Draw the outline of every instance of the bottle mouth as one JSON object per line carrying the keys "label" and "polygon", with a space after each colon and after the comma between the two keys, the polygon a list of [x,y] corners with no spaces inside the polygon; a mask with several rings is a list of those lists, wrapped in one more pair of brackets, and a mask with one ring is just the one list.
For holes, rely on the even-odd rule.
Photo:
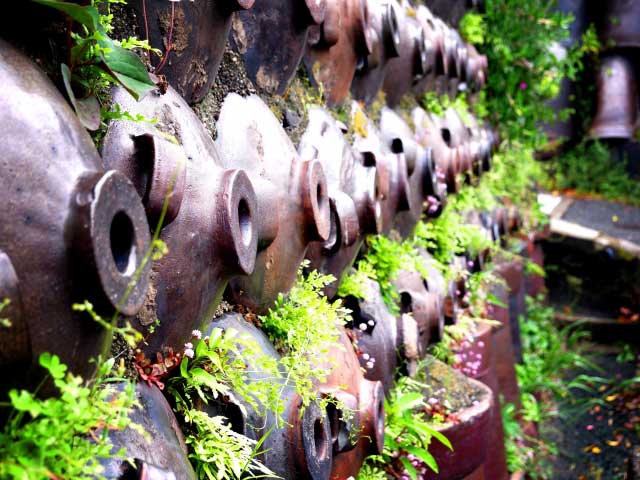
{"label": "bottle mouth", "polygon": [[310,241],[326,241],[330,234],[330,204],[328,194],[327,182],[324,171],[321,164],[318,160],[311,160],[302,162],[302,203],[304,212],[306,231]]}
{"label": "bottle mouth", "polygon": [[229,169],[223,172],[222,181],[223,188],[216,198],[216,218],[214,222],[214,234],[218,238],[221,250],[225,252],[225,261],[229,269],[248,275],[252,273],[254,269],[258,246],[258,227],[255,220],[255,216],[258,211],[256,195],[252,183],[244,170]]}
{"label": "bottle mouth", "polygon": [[326,13],[327,5],[327,0],[305,0],[304,2],[306,9],[307,16],[308,16],[312,25],[320,25],[324,21]]}
{"label": "bottle mouth", "polygon": [[383,16],[383,27],[384,35],[383,35],[386,57],[391,58],[398,57],[400,53],[400,46],[401,40],[398,17],[397,9],[394,3],[387,3]]}
{"label": "bottle mouth", "polygon": [[361,427],[359,423],[358,403],[355,397],[351,394],[342,390],[334,390],[325,394],[336,401],[328,403],[327,410],[327,415],[329,419],[332,447],[334,454],[342,453],[350,451],[354,449],[357,443],[358,438],[361,433]]}
{"label": "bottle mouth", "polygon": [[302,458],[298,458],[297,461],[300,471],[300,478],[310,478],[314,479],[329,478],[332,464],[333,455],[331,427],[330,421],[326,410],[321,410],[316,403],[312,403],[305,408],[301,418],[299,415],[299,408],[293,410],[291,421],[294,425],[298,424],[298,430],[301,440],[300,444],[296,441],[294,443],[302,446]]}
{"label": "bottle mouth", "polygon": [[101,174],[96,174],[81,178],[77,186],[74,201],[77,218],[75,235],[79,250],[87,255],[87,264],[95,267],[95,278],[104,295],[113,308],[125,315],[134,315],[141,307],[145,299],[148,286],[151,261],[143,262],[150,247],[150,235],[148,222],[139,196],[132,183],[122,174],[114,170]]}
{"label": "bottle mouth", "polygon": [[368,186],[366,195],[363,228],[365,234],[378,234],[382,232],[382,208],[381,204],[382,196],[381,178],[376,167],[367,167],[367,184]]}

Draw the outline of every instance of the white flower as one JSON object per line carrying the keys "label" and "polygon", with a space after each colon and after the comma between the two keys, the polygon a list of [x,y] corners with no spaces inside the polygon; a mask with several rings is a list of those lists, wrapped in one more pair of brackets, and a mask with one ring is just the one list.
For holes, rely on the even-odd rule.
{"label": "white flower", "polygon": [[190,348],[186,348],[184,351],[184,355],[187,357],[192,359],[194,356],[194,350]]}
{"label": "white flower", "polygon": [[201,339],[202,335],[201,331],[196,329],[194,329],[191,333],[193,338]]}
{"label": "white flower", "polygon": [[364,323],[360,323],[359,325],[359,329],[362,331],[366,331],[367,329],[367,325]]}
{"label": "white flower", "polygon": [[362,358],[366,361],[370,359],[370,355],[366,353],[365,352],[362,356]]}

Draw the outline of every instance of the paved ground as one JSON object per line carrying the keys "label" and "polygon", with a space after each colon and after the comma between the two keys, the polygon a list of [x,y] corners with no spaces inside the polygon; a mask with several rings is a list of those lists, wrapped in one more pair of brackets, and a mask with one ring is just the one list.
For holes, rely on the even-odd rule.
{"label": "paved ground", "polygon": [[591,199],[575,199],[561,218],[564,220],[603,232],[609,236],[619,238],[639,244],[640,244],[640,208],[623,204],[601,200]]}
{"label": "paved ground", "polygon": [[[560,407],[563,417],[551,425],[555,432],[560,452],[555,462],[556,471],[555,480],[631,480],[626,475],[629,461],[634,447],[640,446],[640,383],[618,394],[603,391],[593,394],[577,391],[576,398],[584,401],[599,400],[599,404],[595,404],[590,408],[582,408],[577,411],[568,402]],[[575,372],[568,380],[582,373],[602,376],[612,380],[615,385],[635,376],[638,368],[638,360],[619,362],[616,358],[620,352],[612,352],[597,355],[597,364],[602,368],[602,372]]]}

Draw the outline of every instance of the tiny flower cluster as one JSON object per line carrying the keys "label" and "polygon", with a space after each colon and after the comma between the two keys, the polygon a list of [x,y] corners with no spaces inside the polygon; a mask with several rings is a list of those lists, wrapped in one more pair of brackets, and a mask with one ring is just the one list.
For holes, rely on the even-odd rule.
{"label": "tiny flower cluster", "polygon": [[[474,351],[472,343],[468,340],[464,340],[459,344],[456,355],[455,353],[453,367],[462,373],[472,378],[477,378],[480,373],[479,370],[482,364],[483,357],[481,352]],[[478,349],[483,349],[485,345],[484,341],[480,340],[475,345]]]}
{"label": "tiny flower cluster", "polygon": [[[407,454],[406,457],[415,469],[417,473],[416,480],[422,480],[426,474],[428,470],[428,466],[416,456],[412,454]],[[405,468],[401,473],[400,480],[411,480],[411,476],[408,470]]]}
{"label": "tiny flower cluster", "polygon": [[440,207],[440,201],[435,197],[431,195],[427,197],[427,211],[429,214],[433,214],[437,212]]}

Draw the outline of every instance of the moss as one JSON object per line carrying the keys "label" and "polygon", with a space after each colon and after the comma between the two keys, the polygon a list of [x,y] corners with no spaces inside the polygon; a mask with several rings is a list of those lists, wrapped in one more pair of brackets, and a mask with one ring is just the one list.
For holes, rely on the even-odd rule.
{"label": "moss", "polygon": [[459,411],[471,406],[474,402],[480,400],[484,394],[484,391],[469,381],[467,377],[451,367],[431,356],[427,356],[420,364],[416,379],[424,384],[423,390],[425,398],[429,399],[434,398],[442,405],[448,414],[454,414]]}

